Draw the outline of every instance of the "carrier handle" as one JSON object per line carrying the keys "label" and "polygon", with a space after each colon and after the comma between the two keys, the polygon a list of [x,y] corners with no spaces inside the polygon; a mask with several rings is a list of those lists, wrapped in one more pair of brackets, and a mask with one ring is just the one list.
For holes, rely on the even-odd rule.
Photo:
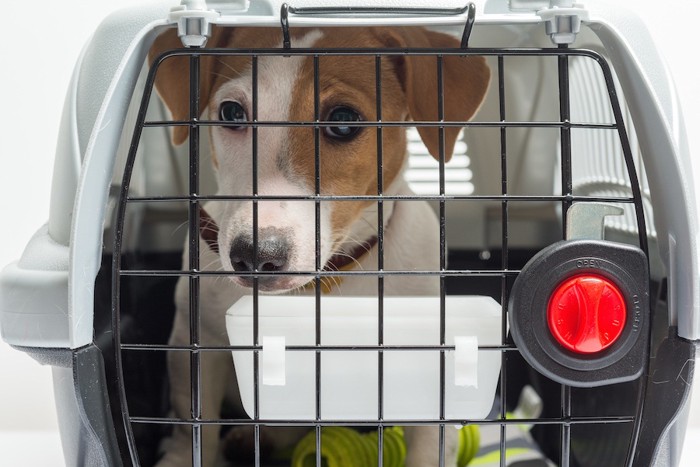
{"label": "carrier handle", "polygon": [[289,13],[297,15],[354,15],[359,14],[398,15],[413,15],[432,16],[455,15],[461,15],[467,12],[473,4],[470,3],[460,8],[438,8],[416,7],[384,7],[362,6],[337,6],[315,7],[298,7],[288,6]]}
{"label": "carrier handle", "polygon": [[348,15],[404,15],[427,16],[459,16],[467,14],[465,25],[462,36],[461,43],[461,48],[468,48],[468,43],[475,20],[476,8],[475,4],[471,2],[461,8],[435,8],[405,7],[339,6],[317,7],[305,7],[297,8],[285,3],[281,5],[280,20],[283,32],[283,38],[284,48],[289,49],[291,45],[289,30],[289,14],[300,16]]}

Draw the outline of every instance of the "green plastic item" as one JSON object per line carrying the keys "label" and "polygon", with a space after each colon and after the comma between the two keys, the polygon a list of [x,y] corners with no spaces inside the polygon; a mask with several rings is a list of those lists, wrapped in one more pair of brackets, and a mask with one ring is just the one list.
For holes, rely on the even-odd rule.
{"label": "green plastic item", "polygon": [[[362,434],[353,429],[345,427],[323,427],[321,435],[321,454],[322,462],[325,467],[368,467],[377,465],[378,455],[378,431]],[[384,429],[383,452],[383,466],[388,467],[404,467],[406,455],[406,446],[402,427],[392,427]],[[469,425],[459,429],[458,467],[465,467],[475,456],[478,451],[480,442],[479,428],[475,425]],[[316,467],[316,439],[315,432],[311,432],[298,443],[293,453],[291,467]]]}

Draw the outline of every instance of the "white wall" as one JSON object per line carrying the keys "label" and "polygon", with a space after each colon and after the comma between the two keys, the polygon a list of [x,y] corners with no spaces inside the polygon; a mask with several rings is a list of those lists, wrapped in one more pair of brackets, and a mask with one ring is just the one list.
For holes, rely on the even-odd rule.
{"label": "white wall", "polygon": [[[116,7],[141,3],[136,0],[85,0],[69,2],[59,2],[52,0],[35,0],[31,2],[3,2],[2,7],[4,43],[0,46],[3,61],[0,75],[0,211],[5,213],[5,219],[0,225],[0,267],[18,258],[28,239],[48,218],[48,206],[54,150],[62,104],[72,68],[81,49],[99,20]],[[61,465],[57,442],[43,442],[44,438],[36,438],[40,445],[23,446],[16,438],[3,437],[3,433],[34,430],[55,431],[57,426],[54,408],[49,369],[40,366],[21,352],[12,351],[5,343],[0,344],[0,465],[42,466]],[[669,0],[662,2],[651,0],[625,0],[646,20],[675,77],[684,108],[691,141],[691,153],[698,155],[693,161],[696,180],[700,180],[700,72],[697,65],[698,51],[691,48],[697,21],[700,16],[700,3],[693,0]],[[696,405],[692,423],[700,428],[700,409]],[[55,464],[47,463],[50,458]]]}

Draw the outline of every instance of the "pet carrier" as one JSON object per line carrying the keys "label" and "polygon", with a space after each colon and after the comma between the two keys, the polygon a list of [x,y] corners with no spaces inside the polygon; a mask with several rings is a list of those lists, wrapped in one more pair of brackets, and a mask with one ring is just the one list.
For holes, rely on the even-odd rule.
{"label": "pet carrier", "polygon": [[[677,465],[683,440],[696,340],[700,339],[697,225],[687,143],[674,88],[649,35],[633,14],[602,1],[490,0],[466,5],[462,2],[293,0],[288,5],[274,0],[163,1],[113,14],[100,25],[76,64],[61,123],[48,224],[33,236],[20,260],[6,267],[0,277],[0,319],[3,340],[52,367],[66,465],[369,465],[561,465],[566,466]],[[342,252],[330,247],[338,222],[327,219],[341,208],[361,212],[364,227]],[[306,245],[288,253],[286,220],[265,211],[269,205],[294,209],[294,226],[307,229]],[[306,173],[309,187],[269,188],[268,171]],[[352,107],[355,94],[372,97],[359,112]],[[286,453],[276,445],[294,432]],[[235,206],[245,206],[246,222],[240,221]]]}

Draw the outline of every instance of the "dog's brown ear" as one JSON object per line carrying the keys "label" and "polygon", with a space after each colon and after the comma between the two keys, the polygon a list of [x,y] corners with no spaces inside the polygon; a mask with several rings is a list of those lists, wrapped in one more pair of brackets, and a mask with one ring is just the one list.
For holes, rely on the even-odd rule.
{"label": "dog's brown ear", "polygon": [[[155,83],[156,90],[163,101],[168,108],[174,120],[180,121],[189,119],[190,115],[189,62],[189,56],[180,57],[174,56],[165,59],[160,65],[157,72]],[[210,56],[201,56],[200,61],[200,87],[198,117],[203,112],[208,102],[213,81],[214,74],[215,58]],[[166,51],[183,48],[183,46],[176,29],[168,29],[156,38],[149,52],[149,61],[152,65],[154,60]],[[232,28],[223,28],[213,27],[211,36],[207,42],[207,47],[220,47],[227,41],[231,33]],[[185,142],[189,134],[189,126],[174,126],[172,134],[173,144],[179,145]]]}
{"label": "dog's brown ear", "polygon": [[[484,58],[480,56],[443,56],[443,87],[444,121],[466,121],[472,118],[479,108],[487,93],[490,77],[490,71]],[[393,58],[398,76],[405,92],[410,114],[414,121],[439,121],[438,76],[437,57],[412,55]],[[460,42],[454,37],[420,28],[381,28],[374,31],[386,47],[405,48],[448,48],[452,49],[460,47]],[[437,127],[416,127],[431,156],[439,160],[439,131]],[[445,161],[451,158],[461,127],[445,127]]]}

